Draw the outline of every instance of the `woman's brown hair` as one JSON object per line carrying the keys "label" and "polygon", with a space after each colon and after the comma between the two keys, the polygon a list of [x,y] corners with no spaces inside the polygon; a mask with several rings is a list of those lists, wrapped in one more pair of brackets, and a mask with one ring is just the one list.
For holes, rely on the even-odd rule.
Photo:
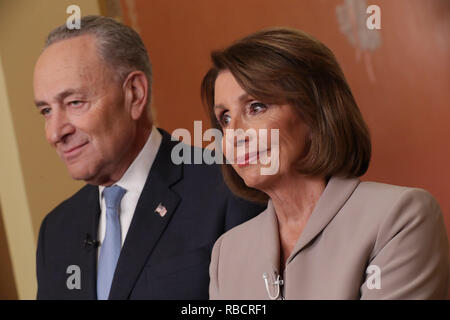
{"label": "woman's brown hair", "polygon": [[[371,154],[371,144],[369,132],[341,69],[333,53],[324,44],[302,31],[286,28],[270,28],[250,35],[236,42],[224,50],[212,52],[211,56],[213,65],[202,80],[201,95],[214,127],[222,130],[214,112],[214,92],[215,82],[220,71],[229,70],[239,84],[249,95],[265,103],[288,104],[293,106],[311,130],[310,140],[306,142],[308,147],[306,155],[299,160],[298,171],[308,175],[329,177],[335,175],[350,177],[360,177],[368,170]],[[259,201],[265,201],[269,198],[265,193],[246,186],[244,181],[229,164],[222,164],[222,170],[226,183],[235,194],[247,199]]]}

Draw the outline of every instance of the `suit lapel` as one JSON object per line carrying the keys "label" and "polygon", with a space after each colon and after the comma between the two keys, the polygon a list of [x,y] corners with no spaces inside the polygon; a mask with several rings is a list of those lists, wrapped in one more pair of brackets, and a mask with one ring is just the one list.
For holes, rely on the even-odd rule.
{"label": "suit lapel", "polygon": [[360,182],[358,178],[349,179],[337,177],[332,177],[329,181],[323,193],[319,199],[308,221],[291,254],[286,263],[288,263],[312,240],[323,230],[345,204]]}
{"label": "suit lapel", "polygon": [[[85,204],[77,214],[80,218],[78,231],[80,240],[77,243],[76,248],[80,248],[80,266],[82,278],[82,290],[80,290],[77,299],[96,299],[96,274],[97,254],[97,250],[94,245],[86,243],[86,240],[91,241],[97,239],[97,233],[100,211],[98,192],[98,186],[87,185],[87,196]],[[80,214],[81,211],[84,214]]]}
{"label": "suit lapel", "polygon": [[270,272],[274,271],[279,273],[280,265],[280,246],[279,233],[278,222],[275,211],[273,205],[272,200],[269,200],[267,209],[262,213],[260,214],[261,222],[259,229],[260,229],[260,241],[259,242],[264,253],[266,258],[264,261],[268,261],[271,266],[267,266]]}
{"label": "suit lapel", "polygon": [[[174,213],[180,200],[179,196],[169,188],[169,187],[182,178],[182,166],[178,166],[173,164],[170,158],[172,148],[177,142],[170,141],[170,135],[162,131],[163,138],[162,142],[143,189],[139,200],[118,261],[110,293],[109,299],[127,299],[148,258],[168,224]],[[159,212],[166,213],[162,216],[154,210],[161,204],[162,208]]]}

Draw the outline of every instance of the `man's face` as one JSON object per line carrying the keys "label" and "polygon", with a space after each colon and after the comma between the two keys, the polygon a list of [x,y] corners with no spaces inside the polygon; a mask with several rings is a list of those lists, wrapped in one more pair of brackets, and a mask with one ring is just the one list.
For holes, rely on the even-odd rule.
{"label": "man's face", "polygon": [[40,112],[45,118],[45,127],[46,137],[50,144],[55,147],[58,154],[65,163],[72,178],[85,181],[94,184],[109,184],[115,175],[119,174],[119,179],[130,163],[130,149],[136,137],[136,125],[125,102],[125,90],[120,82],[114,78],[114,74],[110,67],[105,63],[97,52],[96,40],[91,34],[77,37],[57,42],[48,47],[40,56],[35,66],[34,81],[35,102]]}

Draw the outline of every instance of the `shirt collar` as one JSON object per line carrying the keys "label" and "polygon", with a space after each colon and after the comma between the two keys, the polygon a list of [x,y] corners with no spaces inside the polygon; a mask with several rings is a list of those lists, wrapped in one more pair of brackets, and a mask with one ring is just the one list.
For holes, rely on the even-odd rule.
{"label": "shirt collar", "polygon": [[[143,148],[124,174],[115,184],[127,190],[127,192],[137,192],[140,194],[146,181],[152,165],[155,159],[162,140],[162,135],[153,125],[151,132]],[[101,199],[105,186],[99,186],[99,194]]]}

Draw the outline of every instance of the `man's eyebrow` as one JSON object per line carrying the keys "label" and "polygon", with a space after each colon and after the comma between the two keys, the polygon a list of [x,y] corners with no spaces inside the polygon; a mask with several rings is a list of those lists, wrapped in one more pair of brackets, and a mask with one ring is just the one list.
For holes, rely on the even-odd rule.
{"label": "man's eyebrow", "polygon": [[76,93],[80,91],[78,88],[78,90],[74,89],[69,89],[61,92],[57,95],[55,100],[60,101],[62,101],[69,96]]}
{"label": "man's eyebrow", "polygon": [[[238,97],[238,101],[241,103],[247,102],[249,100],[254,99],[248,93],[244,93]],[[226,109],[226,107],[224,105],[220,104],[216,105],[214,105],[213,109]]]}
{"label": "man's eyebrow", "polygon": [[[61,101],[68,97],[69,96],[76,93],[80,91],[80,89],[67,89],[57,94],[55,98],[56,101]],[[35,104],[38,108],[42,106],[49,105],[49,103],[45,101],[35,100]]]}
{"label": "man's eyebrow", "polygon": [[42,106],[48,105],[48,103],[44,101],[41,101],[35,100],[35,104],[37,108],[38,108]]}

